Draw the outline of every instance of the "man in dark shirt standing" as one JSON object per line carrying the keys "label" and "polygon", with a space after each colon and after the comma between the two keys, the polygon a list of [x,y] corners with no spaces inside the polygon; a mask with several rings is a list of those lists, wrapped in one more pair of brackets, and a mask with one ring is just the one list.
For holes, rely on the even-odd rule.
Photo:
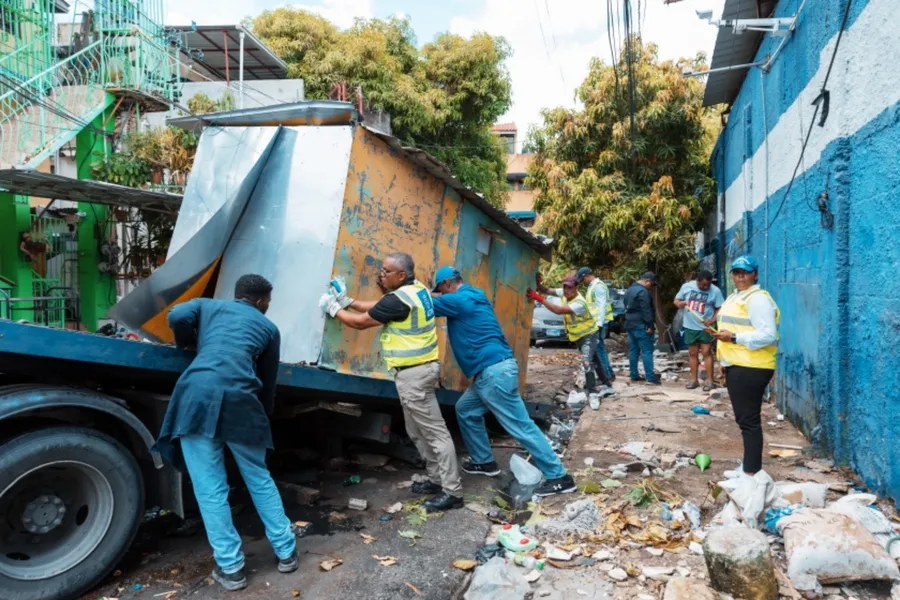
{"label": "man in dark shirt standing", "polygon": [[354,329],[363,330],[375,327],[384,327],[381,336],[382,354],[388,367],[393,373],[409,436],[425,460],[429,481],[413,484],[413,493],[437,494],[423,505],[429,513],[463,507],[462,489],[454,443],[439,408],[435,391],[439,381],[440,367],[434,308],[430,290],[415,279],[415,264],[408,253],[396,252],[385,257],[377,283],[385,295],[378,301],[360,301],[347,297],[345,290],[333,284],[336,294],[326,293],[320,303],[327,314]]}
{"label": "man in dark shirt standing", "polygon": [[453,353],[462,371],[472,382],[456,404],[456,413],[464,441],[471,457],[462,461],[462,469],[468,473],[493,477],[501,473],[494,459],[483,416],[488,412],[492,412],[503,428],[529,452],[546,480],[534,493],[540,497],[573,492],[577,489],[573,479],[566,471],[544,435],[530,417],[519,393],[519,373],[518,364],[498,322],[493,306],[483,291],[465,284],[460,273],[453,266],[444,266],[436,272],[434,305],[436,317],[446,317],[449,341]]}
{"label": "man in dark shirt standing", "polygon": [[[629,355],[630,377],[632,382],[646,381],[649,385],[661,385],[660,380],[655,376],[653,358],[655,335],[656,317],[654,301],[650,291],[656,286],[657,280],[655,273],[648,271],[625,292],[624,303],[626,308],[625,323],[629,339]],[[645,377],[641,377],[638,370],[638,359],[642,354]]]}
{"label": "man in dark shirt standing", "polygon": [[286,574],[299,568],[295,536],[278,491],[266,465],[266,455],[273,445],[268,415],[273,412],[280,348],[280,335],[277,326],[264,316],[270,304],[272,285],[260,275],[243,275],[236,283],[234,301],[199,298],[176,306],[167,315],[178,348],[197,347],[197,355],[179,379],[171,396],[157,444],[160,453],[175,467],[189,473],[216,564],[212,577],[230,592],[247,587],[248,583],[242,571],[244,563],[240,536],[234,526],[228,499],[229,489],[224,462],[224,447],[228,446],[243,477],[279,562],[278,570]]}

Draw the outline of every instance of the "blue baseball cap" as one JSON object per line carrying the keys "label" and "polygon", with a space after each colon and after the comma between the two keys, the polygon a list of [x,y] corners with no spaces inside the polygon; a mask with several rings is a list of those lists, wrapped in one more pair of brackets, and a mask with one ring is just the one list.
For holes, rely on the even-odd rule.
{"label": "blue baseball cap", "polygon": [[591,267],[584,266],[584,267],[579,268],[576,274],[576,280],[580,283],[584,278],[584,277],[590,274],[593,274]]}
{"label": "blue baseball cap", "polygon": [[731,265],[731,271],[739,270],[743,270],[747,272],[757,272],[759,267],[756,259],[750,255],[743,255],[734,260]]}
{"label": "blue baseball cap", "polygon": [[439,268],[435,276],[435,281],[433,291],[437,293],[439,285],[448,280],[460,276],[460,272],[452,266],[449,265]]}

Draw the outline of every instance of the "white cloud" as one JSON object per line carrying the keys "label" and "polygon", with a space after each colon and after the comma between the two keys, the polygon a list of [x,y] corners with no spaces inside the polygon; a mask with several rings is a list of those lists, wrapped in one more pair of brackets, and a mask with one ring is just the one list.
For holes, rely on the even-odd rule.
{"label": "white cloud", "polygon": [[[450,31],[465,35],[481,31],[505,37],[512,47],[514,53],[507,63],[513,83],[513,106],[501,120],[517,122],[521,140],[530,124],[539,122],[541,108],[560,106],[575,106],[574,92],[587,74],[590,59],[596,56],[610,63],[610,51],[606,30],[607,17],[605,3],[592,0],[483,0],[478,11],[451,19]],[[663,59],[693,56],[699,49],[711,54],[716,34],[715,28],[698,20],[694,12],[698,6],[688,2],[666,6],[659,0],[645,0],[646,12],[642,27],[644,40],[656,43]],[[724,0],[708,0],[703,8],[710,7],[720,13]]]}
{"label": "white cloud", "polygon": [[346,28],[352,26],[356,18],[370,18],[374,15],[373,0],[322,0],[320,4],[310,5],[300,3],[286,5],[298,9],[304,9],[322,16],[341,28]]}

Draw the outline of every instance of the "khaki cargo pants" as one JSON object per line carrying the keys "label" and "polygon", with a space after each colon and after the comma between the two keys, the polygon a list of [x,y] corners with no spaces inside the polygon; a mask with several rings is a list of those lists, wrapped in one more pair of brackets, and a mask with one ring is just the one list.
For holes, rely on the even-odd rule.
{"label": "khaki cargo pants", "polygon": [[395,382],[405,418],[407,433],[426,462],[427,473],[430,480],[441,485],[444,492],[454,496],[460,496],[462,489],[454,443],[439,408],[435,391],[439,381],[440,364],[436,361],[394,371]]}

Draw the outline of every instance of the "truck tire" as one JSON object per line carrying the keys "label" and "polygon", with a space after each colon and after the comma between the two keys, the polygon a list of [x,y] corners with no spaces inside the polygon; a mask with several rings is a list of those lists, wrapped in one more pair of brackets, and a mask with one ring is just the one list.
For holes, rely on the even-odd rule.
{"label": "truck tire", "polygon": [[117,564],[132,542],[142,519],[144,491],[139,465],[127,448],[106,434],[86,428],[62,426],[36,430],[14,438],[0,446],[0,589],[6,600],[69,600],[93,587]]}

